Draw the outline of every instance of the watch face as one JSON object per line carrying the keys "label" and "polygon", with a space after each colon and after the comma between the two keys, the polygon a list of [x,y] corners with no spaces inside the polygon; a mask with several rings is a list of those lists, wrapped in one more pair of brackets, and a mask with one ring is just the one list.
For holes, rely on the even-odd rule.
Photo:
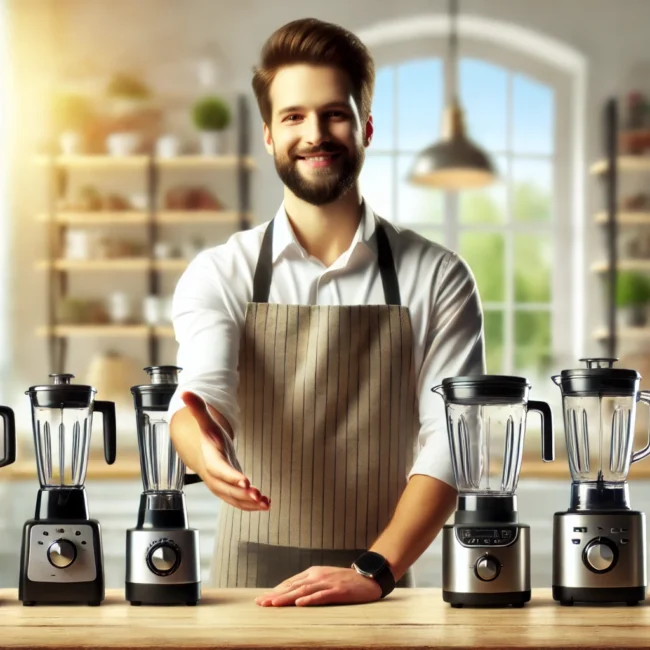
{"label": "watch face", "polygon": [[386,562],[382,556],[376,553],[368,552],[358,558],[355,563],[357,567],[365,573],[373,575],[377,574],[384,566]]}

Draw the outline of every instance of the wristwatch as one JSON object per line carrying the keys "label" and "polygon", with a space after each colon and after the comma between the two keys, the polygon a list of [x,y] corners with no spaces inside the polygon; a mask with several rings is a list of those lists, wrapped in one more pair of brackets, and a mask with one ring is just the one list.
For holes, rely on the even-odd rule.
{"label": "wristwatch", "polygon": [[382,591],[381,598],[383,598],[393,591],[395,587],[395,579],[390,569],[386,558],[376,552],[366,551],[353,563],[351,568],[355,569],[359,574],[375,580],[380,586]]}

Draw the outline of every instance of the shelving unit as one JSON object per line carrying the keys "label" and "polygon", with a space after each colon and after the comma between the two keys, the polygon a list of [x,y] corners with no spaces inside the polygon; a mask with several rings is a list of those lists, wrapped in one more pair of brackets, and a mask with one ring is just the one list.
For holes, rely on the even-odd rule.
{"label": "shelving unit", "polygon": [[608,281],[607,294],[607,327],[599,329],[594,333],[594,337],[605,345],[608,357],[616,357],[619,336],[629,341],[650,341],[650,327],[632,327],[618,328],[616,317],[616,297],[617,277],[618,271],[629,271],[650,272],[650,259],[619,259],[618,252],[619,229],[632,226],[650,226],[650,211],[639,211],[619,210],[618,201],[618,191],[619,175],[623,173],[650,173],[650,155],[618,155],[622,144],[628,138],[643,136],[650,144],[650,130],[619,131],[618,105],[616,99],[611,99],[606,103],[604,125],[606,155],[604,159],[596,162],[590,167],[590,173],[602,179],[605,187],[606,209],[594,215],[595,222],[605,227],[607,234],[607,259],[594,263],[591,267],[592,273],[605,274]]}
{"label": "shelving unit", "polygon": [[[103,155],[52,156],[38,155],[34,163],[50,175],[49,211],[36,215],[36,222],[48,228],[47,258],[35,261],[36,268],[48,273],[48,319],[45,325],[37,328],[36,335],[47,339],[51,372],[65,372],[68,340],[72,338],[105,337],[127,339],[141,339],[148,344],[148,364],[159,364],[159,340],[173,338],[172,326],[152,326],[145,324],[70,324],[57,321],[58,302],[67,295],[70,273],[114,273],[126,276],[130,273],[146,273],[148,295],[160,296],[160,273],[182,273],[189,261],[181,258],[157,259],[154,255],[154,248],[159,239],[159,227],[167,225],[200,224],[228,225],[240,229],[248,229],[253,221],[250,209],[250,173],[256,168],[249,154],[248,109],[244,95],[237,97],[237,153],[232,155],[210,156],[185,155],[174,158],[158,158],[153,155],[114,157]],[[58,210],[59,198],[64,195],[70,174],[77,170],[105,171],[120,170],[143,173],[147,191],[147,205],[145,210],[107,211],[82,211]],[[173,211],[158,208],[160,173],[166,170],[194,170],[218,173],[228,169],[236,174],[237,192],[236,210],[217,210]],[[146,228],[146,254],[136,257],[75,260],[63,258],[61,243],[68,227],[123,227]]]}

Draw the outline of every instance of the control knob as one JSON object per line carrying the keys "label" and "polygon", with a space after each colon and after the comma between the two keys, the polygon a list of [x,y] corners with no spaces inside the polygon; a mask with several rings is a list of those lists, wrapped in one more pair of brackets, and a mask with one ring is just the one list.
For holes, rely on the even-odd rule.
{"label": "control knob", "polygon": [[155,574],[159,576],[167,576],[173,574],[180,564],[181,558],[181,550],[173,541],[162,539],[151,544],[147,552],[146,561],[149,569]]}
{"label": "control knob", "polygon": [[604,573],[612,569],[616,563],[618,558],[618,551],[616,545],[610,540],[606,538],[596,538],[587,543],[583,552],[583,561],[589,570],[596,573]]}
{"label": "control knob", "polygon": [[475,574],[480,580],[488,582],[494,580],[500,573],[501,566],[498,560],[494,557],[490,555],[484,555],[477,560],[474,567]]}
{"label": "control knob", "polygon": [[64,569],[73,564],[77,556],[77,550],[75,544],[66,539],[58,539],[51,544],[47,551],[47,557],[51,565],[59,569]]}

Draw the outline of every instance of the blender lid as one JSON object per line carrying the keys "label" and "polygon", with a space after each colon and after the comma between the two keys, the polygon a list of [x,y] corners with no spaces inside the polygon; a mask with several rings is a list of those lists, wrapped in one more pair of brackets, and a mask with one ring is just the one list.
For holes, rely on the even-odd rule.
{"label": "blender lid", "polygon": [[527,401],[530,385],[526,378],[514,376],[498,375],[474,375],[445,378],[442,382],[442,391],[445,401],[459,403],[476,403],[507,404],[523,402]]}
{"label": "blender lid", "polygon": [[144,369],[148,374],[152,383],[134,386],[130,389],[134,398],[135,407],[152,410],[167,410],[170,401],[178,386],[178,375],[181,370],[181,367],[168,365],[169,366],[151,366]]}
{"label": "blender lid", "polygon": [[604,395],[633,396],[637,391],[641,377],[637,370],[617,368],[612,367],[618,358],[583,358],[579,360],[586,363],[586,367],[575,369],[563,370],[560,375],[552,378],[555,383],[560,386],[564,395],[575,396]]}
{"label": "blender lid", "polygon": [[30,396],[33,406],[41,408],[88,408],[93,401],[96,389],[89,385],[77,384],[72,384],[71,381],[75,376],[69,373],[53,373],[48,376],[53,379],[53,383],[33,386],[25,392]]}

